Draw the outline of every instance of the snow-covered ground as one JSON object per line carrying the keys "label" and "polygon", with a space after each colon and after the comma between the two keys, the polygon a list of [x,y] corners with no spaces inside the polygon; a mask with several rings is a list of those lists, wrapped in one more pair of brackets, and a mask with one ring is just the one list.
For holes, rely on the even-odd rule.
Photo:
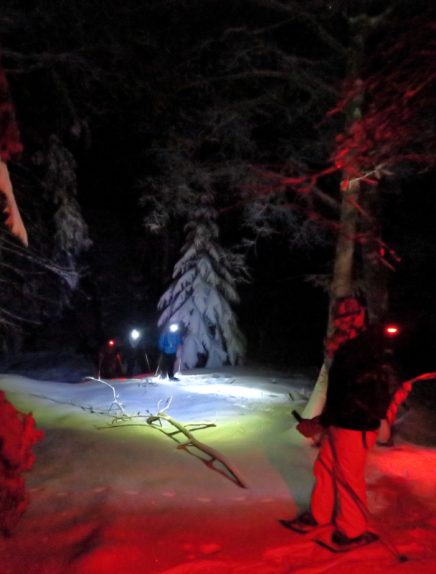
{"label": "snow-covered ground", "polygon": [[[315,448],[293,445],[288,438],[292,423],[291,408],[302,409],[314,380],[305,373],[290,376],[253,369],[224,369],[212,372],[200,370],[182,374],[180,382],[149,380],[111,381],[124,411],[136,418],[113,423],[114,416],[120,413],[111,388],[91,378],[77,384],[37,380],[11,374],[0,375],[0,387],[20,410],[31,411],[46,437],[34,448],[38,459],[26,479],[32,501],[11,539],[0,539],[0,574],[198,574],[283,574],[288,573],[375,574],[436,572],[436,449],[407,442],[398,434],[394,448],[376,447],[370,454],[367,473],[369,505],[373,518],[373,528],[410,560],[400,564],[386,546],[378,542],[347,554],[333,555],[307,537],[292,533],[281,526],[278,520],[291,518],[307,507],[312,485],[312,465],[317,452]],[[166,434],[146,424],[145,417],[165,407],[170,397],[172,401],[165,413],[181,423],[211,422],[217,425],[192,432],[197,439],[220,454],[247,485],[242,489],[220,463],[209,465],[207,455],[196,449],[177,448],[187,437]],[[177,429],[166,425],[162,428],[169,433]]]}

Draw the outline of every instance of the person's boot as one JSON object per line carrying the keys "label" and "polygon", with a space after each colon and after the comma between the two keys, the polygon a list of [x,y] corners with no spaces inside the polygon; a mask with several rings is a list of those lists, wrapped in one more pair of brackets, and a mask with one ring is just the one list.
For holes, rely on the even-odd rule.
{"label": "person's boot", "polygon": [[334,531],[332,534],[332,543],[338,547],[342,551],[349,549],[366,545],[378,540],[378,536],[374,532],[367,531],[356,537],[349,537],[339,531]]}
{"label": "person's boot", "polygon": [[310,532],[316,528],[320,526],[313,516],[310,511],[306,511],[301,514],[294,519],[290,521],[282,521],[286,522],[285,526],[296,532],[301,533],[306,533]]}

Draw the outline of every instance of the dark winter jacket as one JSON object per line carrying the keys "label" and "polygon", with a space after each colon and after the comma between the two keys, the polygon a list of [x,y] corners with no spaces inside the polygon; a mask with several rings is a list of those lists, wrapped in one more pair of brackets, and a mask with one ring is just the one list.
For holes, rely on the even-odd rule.
{"label": "dark winter jacket", "polygon": [[177,332],[165,332],[160,336],[158,345],[159,349],[162,353],[169,354],[176,354],[178,345],[181,345],[181,338]]}
{"label": "dark winter jacket", "polygon": [[385,418],[392,394],[398,384],[398,375],[392,359],[386,348],[382,327],[378,326],[370,328],[354,339],[342,345],[335,354],[329,373],[329,383],[325,409],[321,416],[321,423],[325,426],[333,425],[342,428],[354,430],[375,430],[379,428],[381,419]]}

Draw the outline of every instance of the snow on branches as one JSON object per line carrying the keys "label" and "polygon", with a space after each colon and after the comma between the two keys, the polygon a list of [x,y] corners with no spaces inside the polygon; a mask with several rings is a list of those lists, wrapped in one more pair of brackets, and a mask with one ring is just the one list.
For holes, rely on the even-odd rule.
{"label": "snow on branches", "polygon": [[205,358],[206,367],[214,368],[224,364],[238,364],[243,359],[245,347],[244,338],[238,327],[232,304],[238,303],[239,299],[236,288],[237,282],[241,279],[244,268],[243,262],[240,257],[221,246],[218,240],[219,231],[216,222],[216,212],[211,203],[212,199],[209,193],[205,192],[199,196],[198,206],[194,211],[191,221],[185,226],[186,238],[181,257],[174,267],[173,281],[158,303],[158,307],[162,312],[158,322],[159,326],[164,326],[170,322],[181,322],[185,330],[181,362],[183,368],[194,368],[200,363],[201,357]]}
{"label": "snow on branches", "polygon": [[345,131],[336,138],[337,146],[332,160],[338,169],[345,169],[349,177],[364,177],[367,184],[376,184],[383,175],[392,175],[392,171],[407,163],[418,164],[420,168],[436,164],[436,154],[434,132],[430,119],[436,108],[436,73],[433,66],[436,53],[434,42],[435,20],[427,21],[425,15],[421,15],[412,22],[398,24],[378,46],[378,50],[372,56],[361,71],[360,78],[349,78],[344,82],[343,95],[336,108],[329,112],[330,116],[340,112],[346,112],[353,100],[360,99],[363,113],[353,118]]}
{"label": "snow on branches", "polygon": [[50,139],[50,145],[47,156],[48,170],[45,181],[47,192],[53,195],[53,200],[56,207],[54,218],[56,228],[55,237],[55,260],[59,263],[74,267],[78,257],[82,252],[90,247],[91,243],[88,234],[88,228],[83,218],[77,198],[76,163],[71,153],[65,148],[57,137],[52,135]]}
{"label": "snow on branches", "polygon": [[[380,199],[385,181],[399,180],[405,172],[420,172],[436,166],[436,153],[433,118],[436,107],[436,75],[433,64],[436,54],[434,39],[435,22],[434,12],[417,14],[412,22],[400,13],[387,19],[383,13],[376,20],[364,14],[349,27],[356,42],[349,52],[348,73],[342,83],[342,93],[333,109],[327,112],[323,124],[335,120],[338,130],[322,168],[305,166],[293,158],[279,170],[258,166],[256,170],[261,183],[252,187],[256,201],[262,195],[265,205],[285,207],[324,230],[359,246],[368,264],[394,270],[401,259],[393,248],[383,241],[379,219]],[[355,220],[354,229],[344,224],[342,215],[344,211]],[[339,186],[333,185],[336,179]]]}

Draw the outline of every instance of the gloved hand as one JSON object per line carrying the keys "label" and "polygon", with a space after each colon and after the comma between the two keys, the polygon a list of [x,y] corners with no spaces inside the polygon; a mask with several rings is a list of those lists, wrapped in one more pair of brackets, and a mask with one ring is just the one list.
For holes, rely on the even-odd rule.
{"label": "gloved hand", "polygon": [[311,419],[304,419],[296,425],[297,430],[304,436],[308,438],[312,438],[322,433],[324,429],[320,422],[320,417],[318,416]]}

